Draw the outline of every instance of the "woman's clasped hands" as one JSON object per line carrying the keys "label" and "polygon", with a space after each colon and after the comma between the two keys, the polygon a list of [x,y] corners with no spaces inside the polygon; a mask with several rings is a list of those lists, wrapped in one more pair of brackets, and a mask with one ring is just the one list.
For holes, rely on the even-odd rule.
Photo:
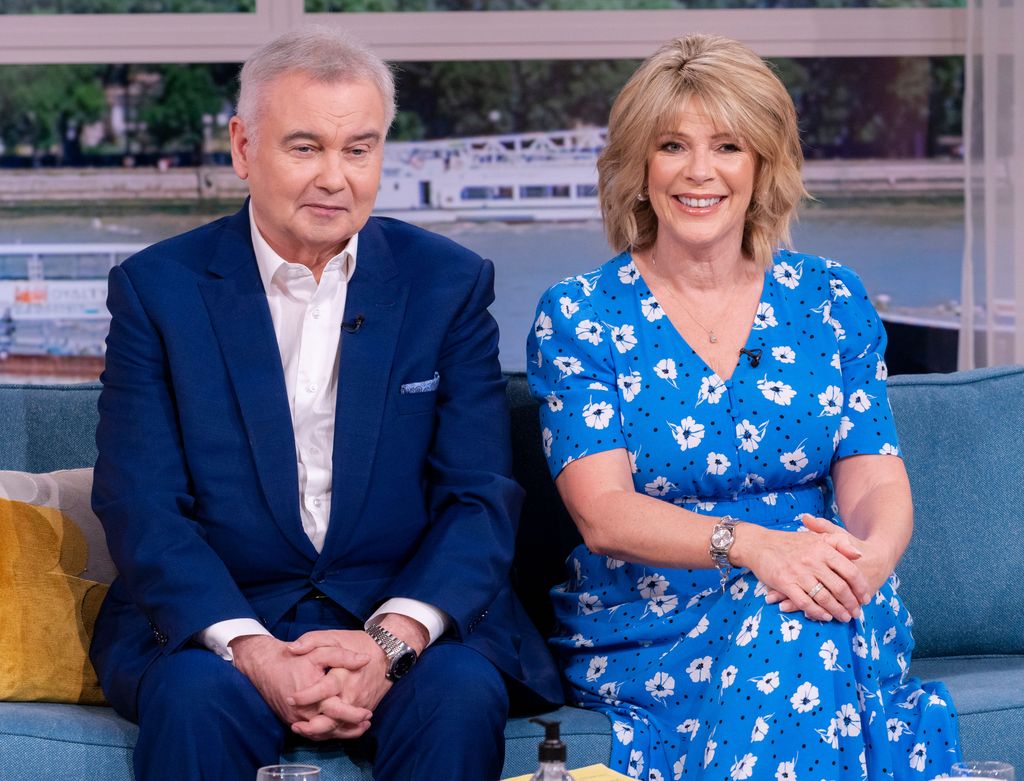
{"label": "woman's clasped hands", "polygon": [[862,605],[866,605],[890,575],[892,570],[870,542],[857,538],[846,530],[823,518],[805,514],[801,517],[805,528],[799,532],[782,532],[750,526],[746,529],[748,544],[742,547],[745,561],[737,563],[750,569],[768,589],[766,600],[769,604],[778,604],[782,612],[802,612],[811,620],[848,622],[854,618],[860,618]]}

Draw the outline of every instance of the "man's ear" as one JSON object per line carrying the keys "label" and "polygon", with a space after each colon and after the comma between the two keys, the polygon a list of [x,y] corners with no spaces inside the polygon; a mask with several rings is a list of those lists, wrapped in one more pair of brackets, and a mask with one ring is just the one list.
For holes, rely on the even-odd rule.
{"label": "man's ear", "polygon": [[249,177],[250,159],[252,148],[252,142],[242,119],[236,115],[229,121],[229,131],[231,144],[232,166],[236,174],[241,180],[245,180]]}

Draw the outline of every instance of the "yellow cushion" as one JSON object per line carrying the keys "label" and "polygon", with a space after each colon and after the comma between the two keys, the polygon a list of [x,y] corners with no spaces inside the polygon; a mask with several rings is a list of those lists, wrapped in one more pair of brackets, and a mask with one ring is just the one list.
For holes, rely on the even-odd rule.
{"label": "yellow cushion", "polygon": [[44,701],[97,704],[106,702],[87,654],[97,613],[109,586],[80,576],[87,568],[89,553],[84,533],[68,515],[53,507],[0,498],[0,701]]}

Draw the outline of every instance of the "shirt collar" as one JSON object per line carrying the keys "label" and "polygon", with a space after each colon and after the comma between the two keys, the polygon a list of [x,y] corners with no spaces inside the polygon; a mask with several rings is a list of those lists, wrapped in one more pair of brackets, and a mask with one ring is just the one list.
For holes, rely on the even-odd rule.
{"label": "shirt collar", "polygon": [[[252,244],[265,291],[269,291],[275,276],[284,266],[297,265],[282,258],[269,244],[263,236],[256,224],[250,198],[249,209],[249,214]],[[345,248],[328,262],[328,266],[337,260],[343,271],[346,282],[350,281],[355,271],[359,236],[357,232],[348,241]]]}

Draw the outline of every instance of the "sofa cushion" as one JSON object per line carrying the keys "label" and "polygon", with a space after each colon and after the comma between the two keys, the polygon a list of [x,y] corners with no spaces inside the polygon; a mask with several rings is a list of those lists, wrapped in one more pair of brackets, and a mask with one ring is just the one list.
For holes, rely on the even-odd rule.
{"label": "sofa cushion", "polygon": [[1007,553],[1024,548],[1024,452],[1019,439],[1024,427],[1024,367],[999,367],[945,375],[917,375],[893,377],[889,382],[889,394],[914,497],[915,529],[913,540],[896,571],[902,583],[900,592],[915,621],[916,658],[957,655],[1024,653],[1024,593],[1019,574],[1020,556]]}
{"label": "sofa cushion", "polygon": [[104,596],[113,573],[99,522],[90,510],[91,468],[39,475],[17,472],[0,472],[0,627],[0,700],[101,703],[105,700],[87,654],[94,622]]}
{"label": "sofa cushion", "polygon": [[38,386],[9,384],[0,386],[0,469],[39,473],[90,466],[96,461],[95,433],[98,420],[97,402],[100,386],[96,383]]}

